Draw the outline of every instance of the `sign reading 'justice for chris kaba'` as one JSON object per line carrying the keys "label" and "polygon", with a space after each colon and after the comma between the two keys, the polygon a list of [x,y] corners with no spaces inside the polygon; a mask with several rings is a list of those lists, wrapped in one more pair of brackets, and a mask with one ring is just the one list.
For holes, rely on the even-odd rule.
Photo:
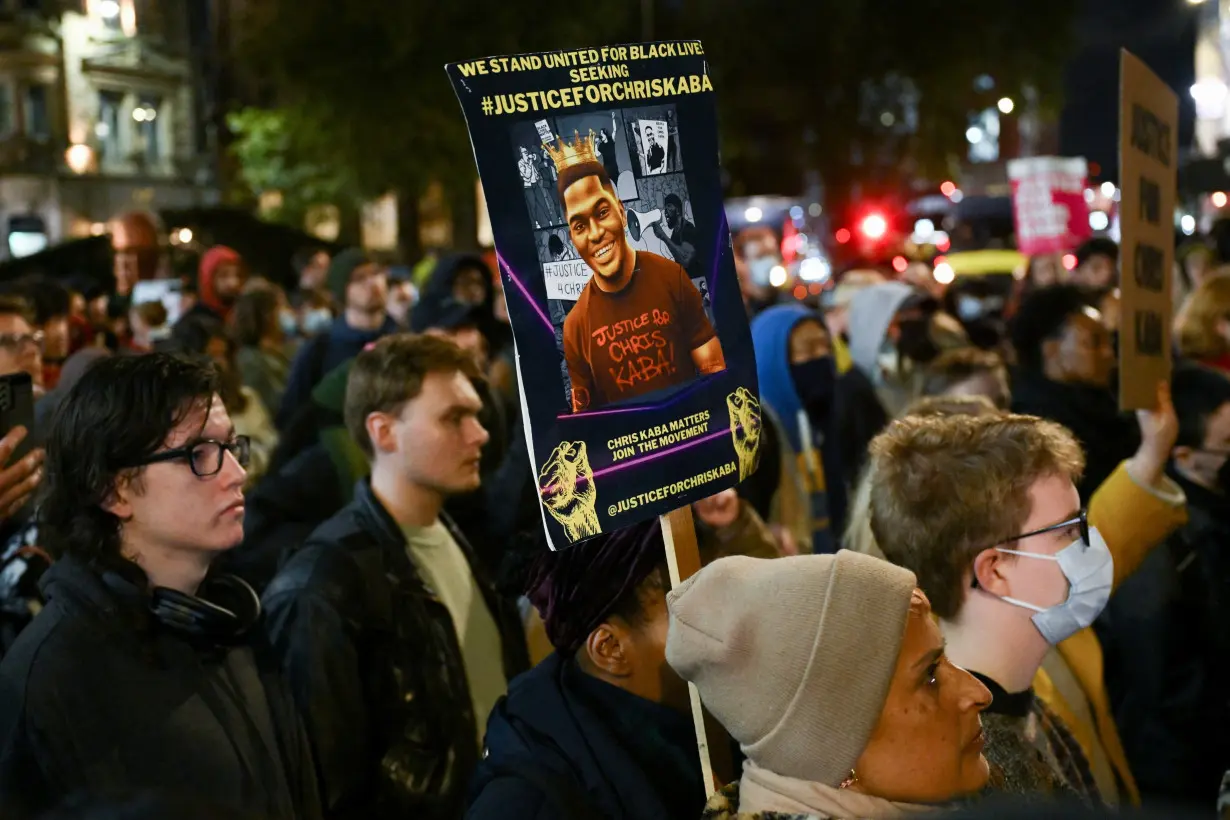
{"label": "sign reading 'justice for chris kaba'", "polygon": [[1122,313],[1120,328],[1120,405],[1123,410],[1154,409],[1158,381],[1169,381],[1171,362],[1169,323],[1171,312],[1171,270],[1174,263],[1174,214],[1176,197],[1178,105],[1177,95],[1140,60],[1125,50],[1121,52],[1121,99],[1120,103],[1121,269]]}
{"label": "sign reading 'justice for chris kaba'", "polygon": [[467,120],[492,227],[515,342],[525,427],[548,539],[555,548],[657,516],[735,485],[756,467],[761,431],[755,360],[737,281],[722,199],[714,95],[701,43],[680,41],[485,58],[446,66]]}

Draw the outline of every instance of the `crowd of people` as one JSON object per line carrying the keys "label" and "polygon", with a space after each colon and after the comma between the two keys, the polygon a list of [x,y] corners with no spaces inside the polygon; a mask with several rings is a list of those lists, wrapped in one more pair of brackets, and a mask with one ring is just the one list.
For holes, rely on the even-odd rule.
{"label": "crowd of people", "polygon": [[[0,374],[28,373],[36,387],[35,422],[0,441],[0,817],[468,818],[472,820],[892,818],[930,810],[994,818],[1156,807],[1167,817],[1213,814],[1230,757],[1230,508],[1230,279],[1213,249],[1184,253],[1172,380],[1158,384],[1153,408],[1119,412],[1117,246],[1098,239],[1077,250],[1073,272],[1049,257],[1032,260],[1005,309],[947,309],[942,293],[907,280],[851,274],[816,308],[751,284],[747,248],[735,248],[757,361],[763,429],[758,469],[738,487],[693,504],[701,570],[673,584],[662,524],[651,520],[554,552],[546,548],[518,397],[517,369],[503,293],[482,255],[443,255],[403,278],[359,250],[301,252],[294,288],[267,279],[229,247],[208,248],[177,302],[134,300],[134,280],[119,263],[114,290],[38,277],[11,283],[0,297]],[[712,717],[702,764],[689,687]],[[9,464],[26,437],[37,446]]]}

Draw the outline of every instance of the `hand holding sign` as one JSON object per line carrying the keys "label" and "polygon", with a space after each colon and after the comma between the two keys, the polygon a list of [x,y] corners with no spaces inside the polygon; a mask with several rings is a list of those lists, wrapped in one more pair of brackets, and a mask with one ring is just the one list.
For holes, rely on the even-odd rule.
{"label": "hand holding sign", "polygon": [[1138,484],[1146,487],[1155,486],[1162,478],[1179,433],[1179,423],[1172,401],[1170,383],[1163,381],[1156,385],[1156,408],[1149,410],[1140,410],[1136,413],[1141,433],[1141,443],[1136,453],[1128,463],[1129,473]]}

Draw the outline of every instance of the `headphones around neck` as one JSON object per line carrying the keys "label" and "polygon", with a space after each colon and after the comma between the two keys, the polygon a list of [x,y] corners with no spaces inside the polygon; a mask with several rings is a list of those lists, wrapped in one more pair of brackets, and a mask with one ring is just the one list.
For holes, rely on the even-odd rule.
{"label": "headphones around neck", "polygon": [[122,598],[139,606],[143,603],[151,616],[161,625],[186,637],[222,644],[233,643],[243,638],[259,620],[261,612],[260,599],[254,589],[239,577],[231,575],[212,576],[203,581],[198,596],[163,587],[153,587],[146,596],[133,579],[120,572],[112,570],[102,573],[103,582]]}
{"label": "headphones around neck", "polygon": [[259,620],[261,609],[259,597],[251,586],[237,576],[220,575],[207,580],[201,590],[210,592],[209,599],[186,594],[177,590],[161,587],[153,588],[148,609],[158,622],[170,629],[188,636],[220,643],[230,643],[241,639]]}

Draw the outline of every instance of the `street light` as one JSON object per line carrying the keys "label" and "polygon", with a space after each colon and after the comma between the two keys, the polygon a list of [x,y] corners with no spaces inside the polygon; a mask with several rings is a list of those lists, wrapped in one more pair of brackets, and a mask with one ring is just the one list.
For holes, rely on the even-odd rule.
{"label": "street light", "polygon": [[67,149],[66,154],[66,163],[72,172],[79,175],[87,173],[93,161],[93,151],[90,146],[83,144],[74,144]]}
{"label": "street light", "polygon": [[104,19],[113,20],[120,16],[121,10],[120,4],[115,0],[101,0],[98,6],[99,13]]}
{"label": "street light", "polygon": [[970,126],[966,132],[966,139],[971,144],[976,144],[981,141],[983,134],[982,130],[975,126]]}
{"label": "street light", "polygon": [[1190,87],[1190,94],[1196,104],[1196,111],[1198,119],[1207,120],[1220,120],[1225,114],[1228,96],[1230,96],[1230,90],[1222,80],[1215,78],[1208,78],[1199,81]]}
{"label": "street light", "polygon": [[1011,114],[1013,112],[1015,105],[1013,100],[1008,97],[1002,97],[997,104],[998,109],[1002,114],[1007,115]]}

